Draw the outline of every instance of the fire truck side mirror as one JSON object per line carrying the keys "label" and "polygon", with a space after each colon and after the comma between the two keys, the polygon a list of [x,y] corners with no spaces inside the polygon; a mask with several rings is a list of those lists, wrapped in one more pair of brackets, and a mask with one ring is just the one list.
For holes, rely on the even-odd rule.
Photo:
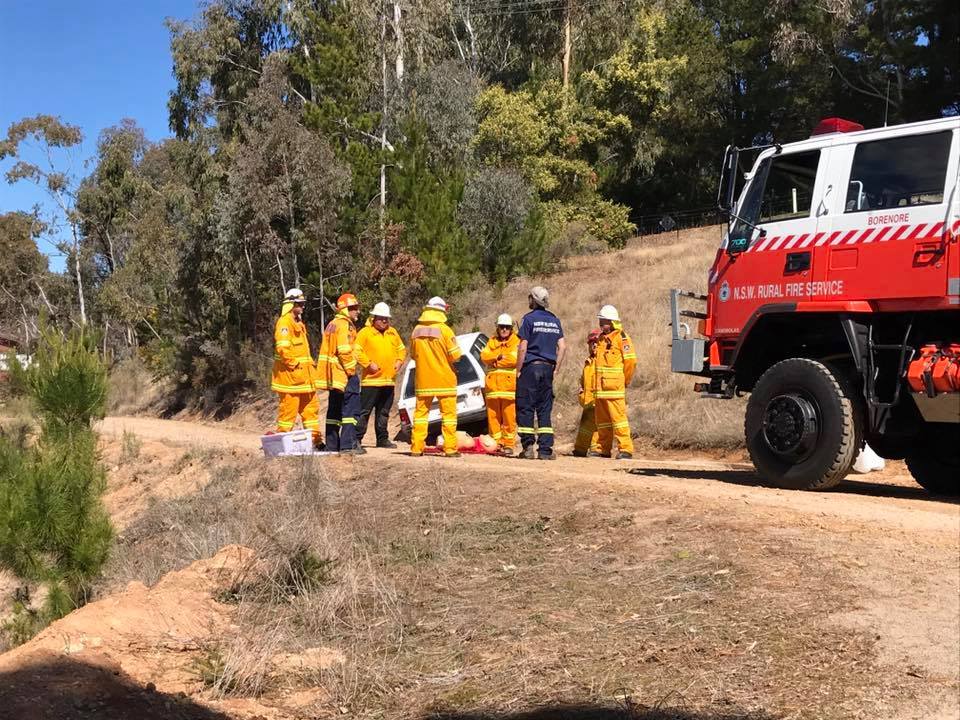
{"label": "fire truck side mirror", "polygon": [[721,211],[729,212],[733,207],[735,198],[734,197],[738,167],[738,161],[739,149],[732,145],[728,145],[725,151],[718,191],[718,206]]}

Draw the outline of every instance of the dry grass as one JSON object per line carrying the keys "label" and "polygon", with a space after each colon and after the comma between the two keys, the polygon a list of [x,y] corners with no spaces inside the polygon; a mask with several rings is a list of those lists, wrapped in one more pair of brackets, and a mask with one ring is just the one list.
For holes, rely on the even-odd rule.
{"label": "dry grass", "polygon": [[[873,638],[829,625],[826,616],[847,606],[855,593],[841,569],[825,561],[816,543],[830,541],[731,520],[720,512],[653,495],[521,482],[495,473],[464,479],[432,464],[411,475],[387,466],[374,476],[354,474],[347,463],[319,464],[307,461],[229,463],[214,471],[214,480],[197,496],[157,503],[126,531],[107,582],[115,586],[137,576],[148,582],[232,542],[256,547],[261,560],[218,600],[237,604],[237,633],[196,656],[197,669],[215,694],[261,695],[280,704],[293,691],[320,687],[324,692],[305,716],[345,715],[359,718],[490,717],[566,703],[630,707],[634,717],[838,719],[868,717],[879,686],[886,697],[910,695],[902,674],[888,676],[874,665]],[[270,669],[270,656],[319,646],[332,647],[344,653],[346,662],[304,673],[278,673]]]}
{"label": "dry grass", "polygon": [[497,314],[508,311],[518,320],[527,310],[527,294],[532,284],[544,284],[551,292],[551,309],[561,318],[568,341],[568,359],[556,385],[558,418],[553,424],[563,429],[558,439],[572,441],[579,416],[576,399],[581,367],[586,353],[586,335],[596,324],[596,315],[602,304],[615,304],[638,351],[638,366],[628,394],[632,430],[661,448],[733,448],[742,446],[742,401],[702,401],[692,390],[693,378],[670,373],[669,288],[678,287],[705,293],[707,274],[720,242],[720,228],[711,227],[635,239],[622,251],[571,258],[562,271],[544,278],[521,278],[509,284],[499,299],[490,291],[480,298],[474,290],[460,313],[470,319],[458,331],[470,330],[474,324],[491,333]]}
{"label": "dry grass", "polygon": [[137,414],[148,409],[163,395],[166,388],[163,383],[158,383],[142,360],[134,355],[115,364],[110,371],[107,409],[109,414]]}

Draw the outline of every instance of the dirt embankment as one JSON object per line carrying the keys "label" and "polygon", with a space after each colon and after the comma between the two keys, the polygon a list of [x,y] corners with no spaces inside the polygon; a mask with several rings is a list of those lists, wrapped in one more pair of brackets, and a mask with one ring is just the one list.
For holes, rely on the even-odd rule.
{"label": "dirt embankment", "polygon": [[[101,599],[50,628],[33,642],[0,659],[0,707],[24,708],[24,697],[39,690],[59,716],[105,717],[126,703],[142,716],[268,718],[359,717],[513,717],[538,708],[547,717],[733,720],[890,718],[900,720],[957,718],[960,666],[960,506],[924,494],[898,464],[825,493],[798,493],[761,488],[748,465],[702,456],[639,458],[625,463],[564,457],[551,464],[488,457],[414,458],[375,449],[362,458],[266,461],[256,457],[257,435],[218,427],[141,418],[108,418],[102,426],[111,470],[108,503],[122,530]],[[218,548],[236,541],[257,549],[260,559],[244,564],[272,577],[270,585],[231,582],[224,568],[248,551]],[[267,558],[279,548],[297,558],[295,582]],[[142,440],[136,457],[121,458],[124,430]]]}

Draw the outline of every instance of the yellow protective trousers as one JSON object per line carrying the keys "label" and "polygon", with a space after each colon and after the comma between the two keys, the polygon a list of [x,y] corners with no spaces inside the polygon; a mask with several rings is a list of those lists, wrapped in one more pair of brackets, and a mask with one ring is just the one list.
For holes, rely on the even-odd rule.
{"label": "yellow protective trousers", "polygon": [[[458,452],[457,435],[457,413],[455,396],[438,397],[442,420],[442,430],[444,442],[444,453],[449,454]],[[411,442],[411,453],[422,453],[425,447],[428,428],[430,407],[434,398],[417,395],[416,400]]]}
{"label": "yellow protective trousers", "polygon": [[574,448],[575,452],[579,454],[585,454],[589,451],[600,453],[599,436],[597,430],[597,425],[595,415],[595,406],[591,404],[583,408],[581,416]]}
{"label": "yellow protective trousers", "polygon": [[304,429],[310,430],[315,441],[319,438],[319,404],[316,392],[307,393],[279,393],[279,403],[277,427],[278,432],[287,432],[293,429],[298,413],[301,418]]}
{"label": "yellow protective trousers", "polygon": [[597,398],[595,402],[595,413],[601,451],[602,455],[608,456],[612,454],[613,439],[616,438],[620,451],[633,453],[634,448],[630,432],[626,409],[626,401],[622,398],[613,398],[607,399]]}
{"label": "yellow protective trousers", "polygon": [[489,433],[499,446],[510,449],[514,448],[517,428],[515,398],[494,398],[487,396],[486,401]]}

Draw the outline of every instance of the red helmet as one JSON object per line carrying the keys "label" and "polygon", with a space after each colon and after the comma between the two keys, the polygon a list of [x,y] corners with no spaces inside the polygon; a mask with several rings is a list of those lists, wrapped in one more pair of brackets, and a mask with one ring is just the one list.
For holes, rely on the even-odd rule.
{"label": "red helmet", "polygon": [[601,335],[601,331],[598,329],[592,329],[589,333],[587,337],[587,342],[588,344],[599,341]]}
{"label": "red helmet", "polygon": [[356,296],[350,293],[343,293],[338,299],[336,304],[337,310],[342,310],[351,307],[360,306]]}

